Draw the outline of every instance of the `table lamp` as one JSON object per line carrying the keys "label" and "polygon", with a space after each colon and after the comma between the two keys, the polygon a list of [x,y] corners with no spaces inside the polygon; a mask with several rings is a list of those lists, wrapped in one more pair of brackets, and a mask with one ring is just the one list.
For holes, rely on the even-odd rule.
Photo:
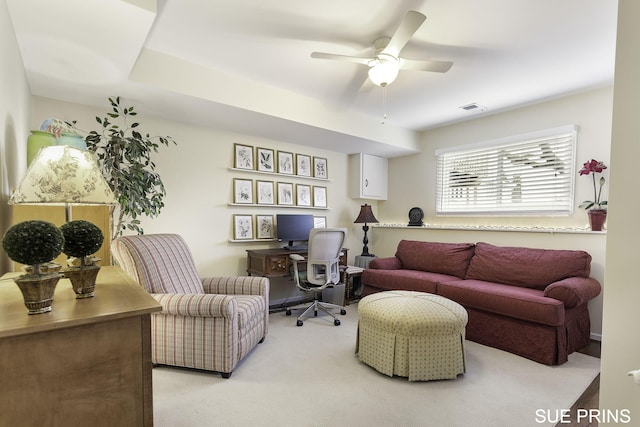
{"label": "table lamp", "polygon": [[368,223],[377,223],[379,222],[376,218],[373,213],[370,205],[365,204],[361,206],[360,212],[354,223],[364,223],[363,229],[364,233],[363,244],[363,251],[361,256],[374,257],[375,255],[369,253],[368,248],[368,242],[367,233],[369,229]]}
{"label": "table lamp", "polygon": [[28,168],[25,176],[9,200],[9,205],[30,204],[65,205],[65,216],[66,222],[71,221],[71,205],[117,205],[117,200],[101,172],[98,163],[97,156],[92,152],[71,147],[61,146],[50,146],[40,149]]}

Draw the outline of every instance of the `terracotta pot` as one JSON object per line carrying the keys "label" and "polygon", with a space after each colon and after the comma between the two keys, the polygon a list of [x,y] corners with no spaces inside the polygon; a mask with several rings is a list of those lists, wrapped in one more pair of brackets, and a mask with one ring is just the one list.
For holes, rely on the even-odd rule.
{"label": "terracotta pot", "polygon": [[592,231],[602,231],[607,215],[607,210],[599,209],[594,209],[588,211],[590,226]]}
{"label": "terracotta pot", "polygon": [[40,314],[50,312],[56,285],[63,274],[55,273],[38,275],[34,274],[25,274],[14,279],[14,281],[22,292],[24,303],[28,310],[28,314]]}

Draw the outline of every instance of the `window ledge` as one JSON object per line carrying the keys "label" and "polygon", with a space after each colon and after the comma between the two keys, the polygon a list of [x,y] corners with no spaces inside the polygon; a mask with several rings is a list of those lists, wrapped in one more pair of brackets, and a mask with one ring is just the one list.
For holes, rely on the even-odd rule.
{"label": "window ledge", "polygon": [[597,234],[606,235],[606,231],[591,231],[589,227],[575,228],[559,228],[532,226],[531,227],[521,226],[501,226],[479,225],[456,225],[434,224],[426,224],[422,226],[409,226],[405,224],[378,223],[376,224],[371,224],[372,227],[377,228],[419,229],[438,230],[453,230],[476,231],[507,232],[553,233],[580,234]]}

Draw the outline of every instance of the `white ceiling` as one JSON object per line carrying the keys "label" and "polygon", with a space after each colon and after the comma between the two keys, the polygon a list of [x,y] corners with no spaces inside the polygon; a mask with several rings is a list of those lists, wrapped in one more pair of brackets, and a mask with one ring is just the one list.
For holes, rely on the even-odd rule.
{"label": "white ceiling", "polygon": [[[415,151],[418,131],[609,84],[613,82],[617,9],[617,0],[603,0],[213,0],[7,0],[32,94],[106,108],[106,97],[119,95],[141,112],[201,125],[228,129],[347,153],[361,151],[393,157]],[[404,58],[454,61],[450,72],[401,71],[396,81],[387,87],[386,121],[382,89],[367,81],[365,65],[309,58],[312,50],[358,56],[373,55],[372,41],[381,36],[391,36],[408,10],[418,10],[428,17],[401,53]],[[473,102],[485,107],[484,111],[468,112],[459,107]]]}

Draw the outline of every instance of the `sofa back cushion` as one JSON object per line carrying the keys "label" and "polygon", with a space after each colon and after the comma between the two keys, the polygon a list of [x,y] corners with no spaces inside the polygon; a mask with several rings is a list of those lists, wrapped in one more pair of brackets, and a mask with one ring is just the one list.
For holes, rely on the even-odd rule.
{"label": "sofa back cushion", "polygon": [[418,270],[444,274],[464,278],[471,258],[474,252],[474,244],[468,243],[450,243],[428,242],[405,240],[401,240],[398,245],[395,256],[399,259],[404,269]]}
{"label": "sofa back cushion", "polygon": [[466,274],[466,279],[474,279],[542,290],[551,283],[570,277],[589,277],[591,257],[587,252],[572,250],[553,250],[517,247],[499,247],[487,243],[479,242],[476,246],[474,254]]}

